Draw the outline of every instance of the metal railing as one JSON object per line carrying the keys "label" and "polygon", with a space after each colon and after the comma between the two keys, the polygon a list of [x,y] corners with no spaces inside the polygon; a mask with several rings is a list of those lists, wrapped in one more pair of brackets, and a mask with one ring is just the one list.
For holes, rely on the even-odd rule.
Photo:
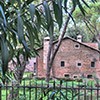
{"label": "metal railing", "polygon": [[20,85],[12,85],[14,84],[7,85],[9,84],[4,85],[0,85],[0,100],[100,100],[100,89],[99,84],[92,82],[89,83],[89,84],[85,82],[86,83],[81,82],[71,81],[72,82],[60,80],[61,81],[54,81],[52,80],[49,84],[47,83],[43,80],[39,81],[41,80],[34,80],[36,81],[29,80],[31,81],[26,82],[28,81],[22,81],[24,82]]}

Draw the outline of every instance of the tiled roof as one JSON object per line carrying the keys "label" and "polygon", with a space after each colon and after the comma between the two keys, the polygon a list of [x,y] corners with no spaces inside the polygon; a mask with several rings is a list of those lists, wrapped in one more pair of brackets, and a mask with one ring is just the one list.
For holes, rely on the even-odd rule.
{"label": "tiled roof", "polygon": [[[100,50],[98,48],[98,44],[96,43],[88,43],[80,42],[75,39],[68,36],[64,37],[62,41],[68,39],[69,39],[82,45],[86,46],[86,47],[96,51],[100,53]],[[39,48],[36,50],[40,50],[43,49],[43,46]],[[59,41],[57,40],[52,43],[54,44],[58,42]]]}

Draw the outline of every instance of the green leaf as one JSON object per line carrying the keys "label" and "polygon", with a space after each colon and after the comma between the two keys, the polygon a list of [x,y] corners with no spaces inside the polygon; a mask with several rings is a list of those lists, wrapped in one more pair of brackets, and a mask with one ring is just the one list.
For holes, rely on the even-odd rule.
{"label": "green leaf", "polygon": [[79,7],[83,15],[85,16],[85,12],[86,12],[84,8],[82,6],[79,0],[77,0],[78,7]]}
{"label": "green leaf", "polygon": [[59,30],[61,28],[62,24],[62,9],[61,4],[57,4],[54,2],[53,1],[53,5],[55,17],[58,24],[59,26]]}
{"label": "green leaf", "polygon": [[49,7],[46,1],[43,2],[43,3],[45,14],[45,16],[48,26],[51,24],[52,17],[51,16]]}
{"label": "green leaf", "polygon": [[0,17],[3,18],[3,19],[4,23],[3,21],[4,26],[8,26],[7,25],[5,14],[1,5],[0,6],[0,14],[1,16]]}
{"label": "green leaf", "polygon": [[67,9],[67,6],[68,0],[64,0],[64,8]]}
{"label": "green leaf", "polygon": [[21,0],[16,0],[18,3],[19,7],[21,7]]}
{"label": "green leaf", "polygon": [[3,36],[0,37],[1,48],[1,52],[2,56],[1,54],[2,58],[2,66],[3,74],[5,77],[5,73],[7,72],[8,67],[9,53],[8,49],[7,42]]}
{"label": "green leaf", "polygon": [[53,32],[54,28],[53,21],[50,11],[48,4],[45,0],[43,3],[45,13],[45,17],[47,22],[47,31],[49,32],[49,36],[52,37],[53,36]]}
{"label": "green leaf", "polygon": [[34,35],[35,39],[39,42],[39,36],[38,35],[39,31],[37,27],[37,26],[34,25],[33,28]]}
{"label": "green leaf", "polygon": [[7,41],[7,42],[9,49],[9,62],[13,57],[14,52],[13,47],[9,41]]}
{"label": "green leaf", "polygon": [[41,24],[41,16],[38,10],[35,10],[35,12],[37,19],[37,27],[40,28]]}
{"label": "green leaf", "polygon": [[32,50],[34,47],[34,43],[35,45],[34,41],[34,37],[31,24],[29,22],[25,22],[26,27],[28,32],[30,43],[31,45],[30,46]]}
{"label": "green leaf", "polygon": [[72,1],[74,8],[75,8],[77,4],[77,0],[72,0]]}
{"label": "green leaf", "polygon": [[22,9],[25,7],[27,7],[25,6],[30,4],[35,0],[28,0],[26,1],[25,1],[22,7]]}
{"label": "green leaf", "polygon": [[31,17],[32,22],[34,17],[35,11],[35,7],[32,3],[31,5],[30,3],[29,10]]}
{"label": "green leaf", "polygon": [[23,29],[23,22],[19,12],[18,13],[17,26],[17,32],[19,33],[17,33],[19,40],[20,43],[23,39],[24,41],[24,37],[23,32],[24,34]]}
{"label": "green leaf", "polygon": [[30,55],[30,50],[25,40],[22,40],[22,43],[26,51],[26,54]]}
{"label": "green leaf", "polygon": [[60,15],[59,24],[60,29],[62,25],[62,19],[63,21],[62,17],[63,19],[62,14],[62,0],[57,0],[57,3],[59,7],[59,17]]}
{"label": "green leaf", "polygon": [[96,0],[90,0],[94,3],[98,1]]}
{"label": "green leaf", "polygon": [[89,8],[91,7],[83,0],[81,1]]}

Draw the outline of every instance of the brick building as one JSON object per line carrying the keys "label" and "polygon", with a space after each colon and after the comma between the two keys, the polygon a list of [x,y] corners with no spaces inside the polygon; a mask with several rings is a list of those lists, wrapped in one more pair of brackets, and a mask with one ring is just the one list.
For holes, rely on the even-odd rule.
{"label": "brick building", "polygon": [[[83,76],[89,78],[93,77],[94,73],[99,79],[100,77],[100,51],[98,49],[98,44],[96,43],[84,43],[83,44],[81,35],[78,35],[77,40],[74,39],[70,37],[65,37],[62,42],[58,51],[54,60],[53,67],[51,75],[51,77],[53,76],[59,78],[67,77],[74,78]],[[49,39],[47,36],[44,40],[44,44],[43,47],[38,49],[39,53],[39,57],[38,55],[34,69],[34,73],[35,71],[36,76],[41,77],[45,77],[46,75],[46,64],[48,49]],[[53,43],[54,47],[52,50],[56,48],[57,45],[57,41]]]}

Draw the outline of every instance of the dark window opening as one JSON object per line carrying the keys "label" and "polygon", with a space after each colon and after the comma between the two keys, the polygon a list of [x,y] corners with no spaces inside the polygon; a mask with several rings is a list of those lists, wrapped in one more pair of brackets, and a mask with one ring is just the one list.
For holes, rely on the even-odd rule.
{"label": "dark window opening", "polygon": [[78,48],[79,46],[80,45],[76,45],[74,46]]}
{"label": "dark window opening", "polygon": [[77,66],[81,66],[81,63],[77,63]]}
{"label": "dark window opening", "polygon": [[91,67],[95,67],[95,62],[91,62]]}
{"label": "dark window opening", "polygon": [[69,78],[71,76],[68,74],[64,74],[64,77]]}
{"label": "dark window opening", "polygon": [[92,75],[87,75],[87,78],[92,78]]}
{"label": "dark window opening", "polygon": [[34,74],[36,74],[36,63],[34,61]]}
{"label": "dark window opening", "polygon": [[63,61],[61,61],[61,67],[64,67],[65,66],[65,62]]}
{"label": "dark window opening", "polygon": [[80,45],[79,44],[75,44],[75,48],[78,49],[80,48]]}
{"label": "dark window opening", "polygon": [[73,76],[73,78],[77,78],[77,76]]}

